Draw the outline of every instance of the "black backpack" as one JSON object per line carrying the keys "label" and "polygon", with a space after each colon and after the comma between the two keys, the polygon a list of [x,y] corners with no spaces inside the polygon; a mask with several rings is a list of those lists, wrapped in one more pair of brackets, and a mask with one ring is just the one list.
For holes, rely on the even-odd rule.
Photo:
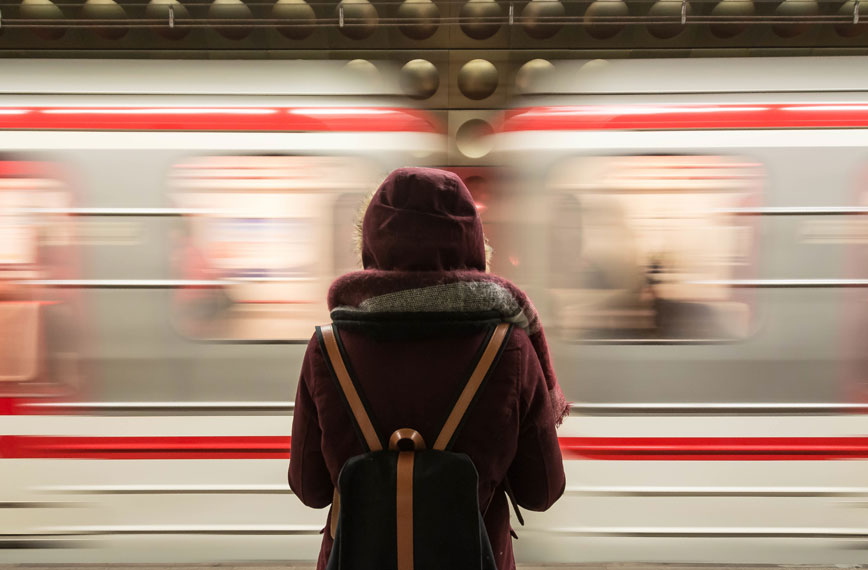
{"label": "black backpack", "polygon": [[372,422],[364,400],[351,374],[347,358],[334,325],[317,327],[318,338],[327,364],[350,412],[366,453],[350,458],[341,469],[333,503],[331,531],[334,543],[326,570],[496,570],[493,554],[478,503],[478,474],[470,458],[465,454],[450,451],[468,410],[476,398],[479,389],[499,359],[512,325],[499,324],[489,332],[471,373],[431,449],[427,449],[421,435],[411,428],[398,429],[392,434],[386,450]]}

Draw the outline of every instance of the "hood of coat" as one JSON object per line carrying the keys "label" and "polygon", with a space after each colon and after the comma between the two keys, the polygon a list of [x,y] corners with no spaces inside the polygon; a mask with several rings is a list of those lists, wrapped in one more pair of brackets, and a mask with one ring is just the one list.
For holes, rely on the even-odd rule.
{"label": "hood of coat", "polygon": [[362,231],[362,260],[364,268],[394,271],[448,271],[462,269],[486,271],[485,241],[481,221],[471,194],[458,176],[446,171],[428,168],[409,167],[398,169],[390,173],[373,196],[363,218]]}

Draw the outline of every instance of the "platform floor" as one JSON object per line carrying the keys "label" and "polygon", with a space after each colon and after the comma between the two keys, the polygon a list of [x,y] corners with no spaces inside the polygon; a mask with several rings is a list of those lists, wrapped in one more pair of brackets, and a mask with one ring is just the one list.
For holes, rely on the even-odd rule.
{"label": "platform floor", "polygon": [[[246,565],[232,564],[183,564],[174,566],[158,564],[7,564],[0,564],[0,570],[58,570],[62,568],[69,568],[75,570],[205,570],[209,569],[220,570],[314,570],[314,564],[288,563],[276,563],[270,564],[263,563]],[[728,565],[710,564],[632,564],[550,564],[546,565],[518,564],[518,570],[840,570],[850,568],[868,568],[868,562],[864,565],[795,566],[767,565],[748,566],[737,564]]]}

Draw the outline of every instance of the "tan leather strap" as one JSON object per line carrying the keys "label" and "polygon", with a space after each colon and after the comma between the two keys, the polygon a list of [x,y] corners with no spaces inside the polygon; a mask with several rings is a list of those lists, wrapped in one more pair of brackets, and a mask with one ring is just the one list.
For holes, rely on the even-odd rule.
{"label": "tan leather strap", "polygon": [[333,498],[329,529],[331,538],[334,539],[336,536],[340,512],[340,495],[336,486],[333,493]]}
{"label": "tan leather strap", "polygon": [[398,453],[396,481],[397,545],[397,570],[413,570],[414,566],[413,533],[413,479],[415,452],[407,451]]}
{"label": "tan leather strap", "polygon": [[414,564],[414,558],[413,543],[414,539],[413,522],[413,483],[415,452],[426,449],[423,437],[417,431],[410,428],[401,428],[392,433],[389,443],[389,450],[398,450],[400,441],[408,441],[413,446],[413,451],[401,451],[398,456],[396,480],[397,558],[397,570],[413,570]]}
{"label": "tan leather strap", "polygon": [[320,327],[327,353],[327,357],[336,375],[342,390],[364,439],[370,451],[377,451],[382,450],[382,444],[376,432],[357,391],[350,377],[345,363],[338,346],[332,324]]}
{"label": "tan leather strap", "polygon": [[444,450],[452,438],[482,382],[486,376],[505,339],[510,326],[508,323],[501,323],[495,329],[483,353],[446,421],[433,446],[435,450]]}
{"label": "tan leather strap", "polygon": [[[353,383],[350,378],[346,365],[339,349],[332,325],[326,325],[320,327],[326,351],[324,355],[334,371],[343,392],[367,445],[371,451],[377,451],[382,449],[382,445]],[[340,497],[337,487],[334,491],[329,530],[331,537],[335,539],[340,513]]]}

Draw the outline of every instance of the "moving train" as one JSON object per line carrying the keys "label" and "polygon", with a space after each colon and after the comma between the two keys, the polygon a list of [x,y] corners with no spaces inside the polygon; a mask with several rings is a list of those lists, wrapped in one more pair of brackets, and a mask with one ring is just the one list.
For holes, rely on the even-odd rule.
{"label": "moving train", "polygon": [[[559,431],[568,477],[566,496],[548,513],[528,513],[515,547],[519,561],[543,563],[619,561],[815,564],[864,563],[868,520],[868,217],[868,58],[734,59],[564,62],[505,113],[491,141],[495,183],[477,196],[494,254],[493,269],[528,290],[543,316],[561,383],[574,408]],[[356,266],[351,224],[365,194],[392,168],[403,164],[445,165],[448,139],[434,117],[403,105],[391,80],[349,76],[342,64],[293,62],[6,61],[0,90],[0,333],[0,549],[8,562],[198,562],[314,559],[326,513],[307,509],[291,495],[285,480],[297,372],[312,326],[326,321],[325,291],[333,277]]]}
{"label": "moving train", "polygon": [[551,512],[528,517],[527,542],[517,542],[527,559],[595,561],[608,560],[733,563],[851,564],[865,561],[866,514],[868,335],[868,99],[865,58],[759,58],[561,62],[547,80],[506,113],[495,146],[500,161],[515,168],[496,211],[485,212],[489,224],[517,222],[508,212],[522,212],[518,235],[512,234],[503,264],[493,268],[519,281],[542,307],[543,321],[556,339],[555,364],[574,407],[560,433],[567,460],[568,491]]}

